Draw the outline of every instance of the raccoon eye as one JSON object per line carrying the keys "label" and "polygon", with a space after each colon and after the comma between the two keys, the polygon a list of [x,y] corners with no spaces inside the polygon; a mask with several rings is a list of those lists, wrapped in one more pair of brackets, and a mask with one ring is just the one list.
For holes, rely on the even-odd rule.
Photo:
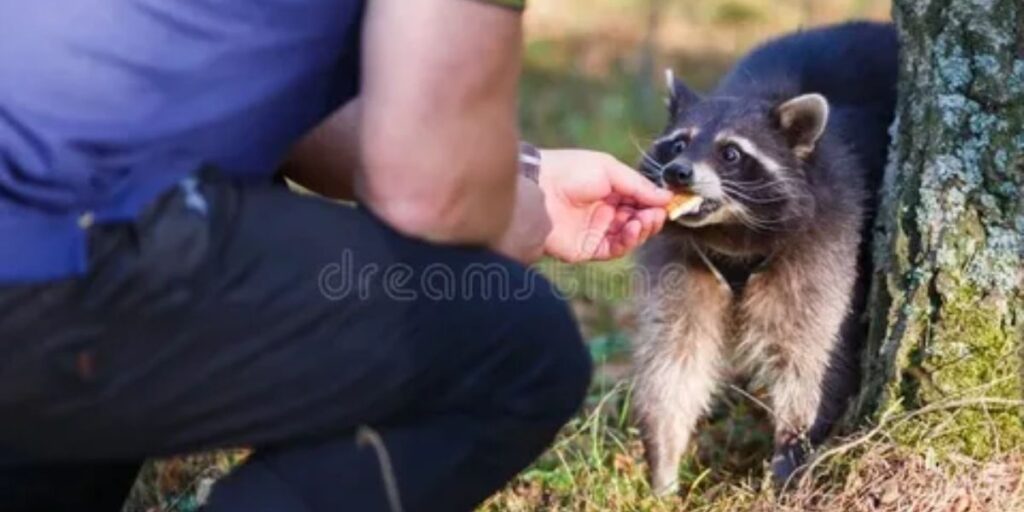
{"label": "raccoon eye", "polygon": [[741,151],[734,145],[730,144],[725,146],[721,149],[721,157],[726,163],[733,164],[737,163],[741,160],[743,155]]}
{"label": "raccoon eye", "polygon": [[671,147],[671,152],[673,156],[677,156],[683,153],[688,146],[688,142],[685,137],[681,137],[674,141]]}

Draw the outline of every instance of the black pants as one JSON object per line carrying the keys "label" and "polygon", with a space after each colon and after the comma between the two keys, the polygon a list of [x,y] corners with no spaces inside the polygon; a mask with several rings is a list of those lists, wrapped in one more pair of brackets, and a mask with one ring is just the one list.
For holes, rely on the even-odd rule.
{"label": "black pants", "polygon": [[207,508],[211,511],[267,512],[392,510],[377,450],[355,440],[362,425],[380,434],[403,511],[469,510],[488,496],[537,456],[581,403],[589,380],[590,362],[569,312],[550,285],[535,273],[486,251],[435,246],[402,237],[363,211],[293,194],[280,187],[246,187],[208,177],[168,194],[133,223],[92,228],[91,267],[88,276],[55,284],[0,288],[0,511],[31,510],[116,511],[142,458],[226,447],[254,446],[257,455],[215,487]]}

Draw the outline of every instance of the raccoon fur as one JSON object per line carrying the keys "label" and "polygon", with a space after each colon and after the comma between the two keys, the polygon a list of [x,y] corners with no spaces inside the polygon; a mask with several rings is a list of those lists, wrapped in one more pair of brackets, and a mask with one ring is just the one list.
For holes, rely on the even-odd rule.
{"label": "raccoon fur", "polygon": [[640,168],[645,175],[662,186],[701,196],[701,206],[677,219],[639,253],[638,260],[652,280],[639,304],[640,328],[635,347],[635,404],[655,492],[665,494],[675,490],[678,467],[698,420],[708,411],[715,391],[742,374],[755,388],[765,390],[774,423],[776,445],[771,467],[777,482],[784,482],[803,463],[809,447],[822,440],[845,409],[859,382],[859,349],[867,327],[860,317],[871,272],[868,251],[876,195],[885,163],[896,96],[898,42],[894,29],[888,24],[857,22],[795,33],[767,43],[743,58],[710,94],[702,98],[670,76],[670,123],[646,154]]}

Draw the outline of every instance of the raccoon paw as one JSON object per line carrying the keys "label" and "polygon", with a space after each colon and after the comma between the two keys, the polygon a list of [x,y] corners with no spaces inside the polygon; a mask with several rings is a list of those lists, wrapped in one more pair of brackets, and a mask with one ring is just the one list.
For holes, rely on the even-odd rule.
{"label": "raccoon paw", "polygon": [[781,488],[785,488],[792,482],[807,459],[807,451],[802,443],[795,441],[776,447],[771,463],[772,474],[775,485]]}

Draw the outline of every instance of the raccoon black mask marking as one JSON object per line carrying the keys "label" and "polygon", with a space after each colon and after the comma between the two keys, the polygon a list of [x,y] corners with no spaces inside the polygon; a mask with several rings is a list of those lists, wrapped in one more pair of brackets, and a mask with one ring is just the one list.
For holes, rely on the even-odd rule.
{"label": "raccoon black mask marking", "polygon": [[699,417],[705,413],[716,388],[739,372],[752,377],[754,386],[766,388],[776,423],[775,476],[784,481],[802,461],[806,447],[802,440],[820,441],[843,410],[857,383],[857,349],[865,331],[856,314],[863,306],[870,261],[866,251],[876,190],[884,165],[895,100],[897,41],[892,27],[883,24],[853,23],[794,34],[768,43],[743,58],[708,97],[701,97],[670,76],[670,123],[644,157],[640,171],[662,187],[694,193],[703,198],[700,208],[680,218],[640,251],[639,262],[655,277],[669,264],[686,269],[683,282],[654,282],[640,307],[640,330],[635,348],[636,404],[655,489],[663,493],[673,489],[677,466]]}
{"label": "raccoon black mask marking", "polygon": [[756,231],[783,231],[799,228],[813,210],[813,198],[804,168],[824,132],[829,115],[828,101],[819,94],[805,94],[780,103],[759,99],[732,97],[713,97],[703,101],[681,83],[672,80],[672,122],[668,131],[656,141],[642,168],[647,175],[669,188],[696,193],[706,200],[699,210],[680,219],[679,223],[690,228],[719,224],[740,224]]}

